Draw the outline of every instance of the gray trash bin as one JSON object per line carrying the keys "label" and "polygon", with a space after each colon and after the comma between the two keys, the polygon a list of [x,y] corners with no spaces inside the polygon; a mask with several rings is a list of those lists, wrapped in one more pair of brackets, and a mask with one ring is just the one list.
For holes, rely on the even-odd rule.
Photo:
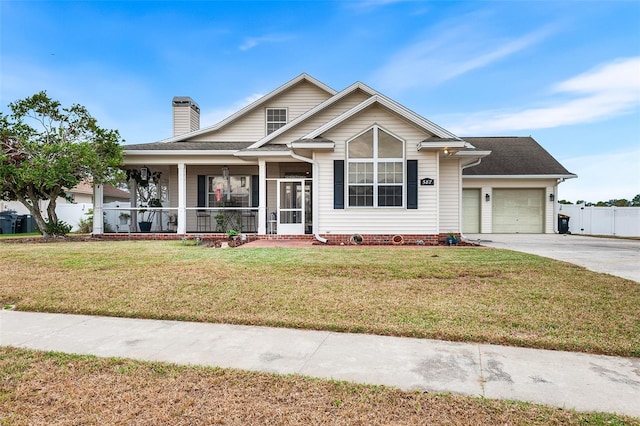
{"label": "gray trash bin", "polygon": [[17,212],[10,210],[6,211],[0,212],[0,228],[3,234],[14,234],[16,231],[16,225],[18,217]]}
{"label": "gray trash bin", "polygon": [[17,232],[26,233],[31,233],[36,232],[36,224],[33,215],[28,214],[22,216],[22,221],[21,225],[20,230],[17,230]]}
{"label": "gray trash bin", "polygon": [[561,234],[568,234],[569,232],[569,222],[570,216],[562,214],[558,214],[558,233]]}
{"label": "gray trash bin", "polygon": [[5,216],[0,216],[0,234],[9,234],[13,233],[12,224],[11,220],[9,217]]}

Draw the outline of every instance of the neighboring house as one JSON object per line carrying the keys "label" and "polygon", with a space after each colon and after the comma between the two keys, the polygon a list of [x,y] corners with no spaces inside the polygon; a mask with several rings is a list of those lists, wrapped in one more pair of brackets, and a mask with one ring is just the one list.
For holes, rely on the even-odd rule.
{"label": "neighboring house", "polygon": [[[557,187],[562,180],[575,177],[558,163],[531,138],[461,138],[363,84],[358,82],[338,92],[306,74],[302,74],[217,124],[199,129],[199,107],[190,97],[173,98],[173,137],[157,142],[125,146],[125,168],[143,171],[146,176],[159,172],[158,197],[163,201],[161,211],[165,216],[177,219],[174,223],[176,233],[237,231],[292,236],[314,235],[320,241],[346,242],[357,233],[367,242],[389,243],[395,239],[410,243],[435,244],[450,232],[553,232]],[[152,233],[169,229],[166,220],[156,220]],[[132,224],[136,224],[146,212],[132,210]],[[101,224],[95,223],[94,233],[102,233]]]}
{"label": "neighboring house", "polygon": [[[93,203],[93,185],[89,182],[83,182],[67,192],[75,203]],[[130,202],[130,193],[119,189],[111,185],[104,185],[103,190],[103,203],[122,202]],[[64,203],[69,201],[63,199],[58,199],[58,203]]]}
{"label": "neighboring house", "polygon": [[[72,189],[66,191],[75,204],[93,204],[93,187],[91,183],[83,182]],[[104,192],[103,199],[103,203],[120,202],[130,202],[130,192],[123,191],[110,185],[105,185],[103,191]],[[20,214],[29,214],[28,209],[21,203],[17,201],[0,201],[0,211],[13,210]],[[57,198],[57,205],[63,205],[70,204],[69,200],[62,198]],[[49,202],[41,202],[40,209],[43,214],[46,214],[46,208]]]}

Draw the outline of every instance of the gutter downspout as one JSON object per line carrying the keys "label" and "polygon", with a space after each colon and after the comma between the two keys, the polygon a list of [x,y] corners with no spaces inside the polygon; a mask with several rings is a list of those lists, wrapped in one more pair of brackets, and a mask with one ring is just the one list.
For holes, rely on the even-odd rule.
{"label": "gutter downspout", "polygon": [[[301,156],[297,154],[292,150],[291,153],[292,158],[311,164],[312,164],[312,180],[316,185],[318,181],[318,164],[316,160]],[[312,212],[315,221],[318,217],[318,203],[316,199],[317,197],[318,191],[314,189],[313,194]],[[317,231],[317,223],[314,223],[314,236],[316,240],[324,244],[328,243],[327,239],[320,236]]]}
{"label": "gutter downspout", "polygon": [[465,165],[461,167],[460,180],[460,196],[459,200],[460,200],[459,214],[460,232],[460,236],[461,240],[467,240],[467,237],[463,234],[462,229],[462,219],[463,221],[462,214],[462,171],[466,168],[476,166],[480,164],[482,160],[482,158],[480,158],[475,161],[469,164]]}

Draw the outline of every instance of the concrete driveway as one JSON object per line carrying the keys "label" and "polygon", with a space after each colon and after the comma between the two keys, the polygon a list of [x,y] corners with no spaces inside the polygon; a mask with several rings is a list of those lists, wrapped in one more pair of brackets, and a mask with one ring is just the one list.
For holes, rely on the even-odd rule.
{"label": "concrete driveway", "polygon": [[466,234],[467,240],[480,243],[480,245],[529,253],[579,265],[593,271],[610,274],[640,282],[640,240],[588,237],[588,236],[560,234]]}

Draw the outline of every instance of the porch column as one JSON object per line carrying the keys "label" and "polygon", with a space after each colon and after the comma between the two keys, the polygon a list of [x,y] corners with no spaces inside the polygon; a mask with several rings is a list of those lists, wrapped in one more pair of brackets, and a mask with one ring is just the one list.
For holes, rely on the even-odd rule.
{"label": "porch column", "polygon": [[187,224],[186,225],[187,215],[186,209],[187,191],[186,167],[185,163],[178,163],[178,202],[177,235],[186,234]]}
{"label": "porch column", "polygon": [[94,185],[93,190],[94,190],[93,199],[93,235],[99,235],[103,234],[104,227],[103,222],[104,222],[103,215],[103,185]]}
{"label": "porch column", "polygon": [[266,225],[267,193],[267,189],[266,176],[267,178],[266,161],[264,160],[259,160],[259,195],[258,218],[258,234],[266,234]]}

